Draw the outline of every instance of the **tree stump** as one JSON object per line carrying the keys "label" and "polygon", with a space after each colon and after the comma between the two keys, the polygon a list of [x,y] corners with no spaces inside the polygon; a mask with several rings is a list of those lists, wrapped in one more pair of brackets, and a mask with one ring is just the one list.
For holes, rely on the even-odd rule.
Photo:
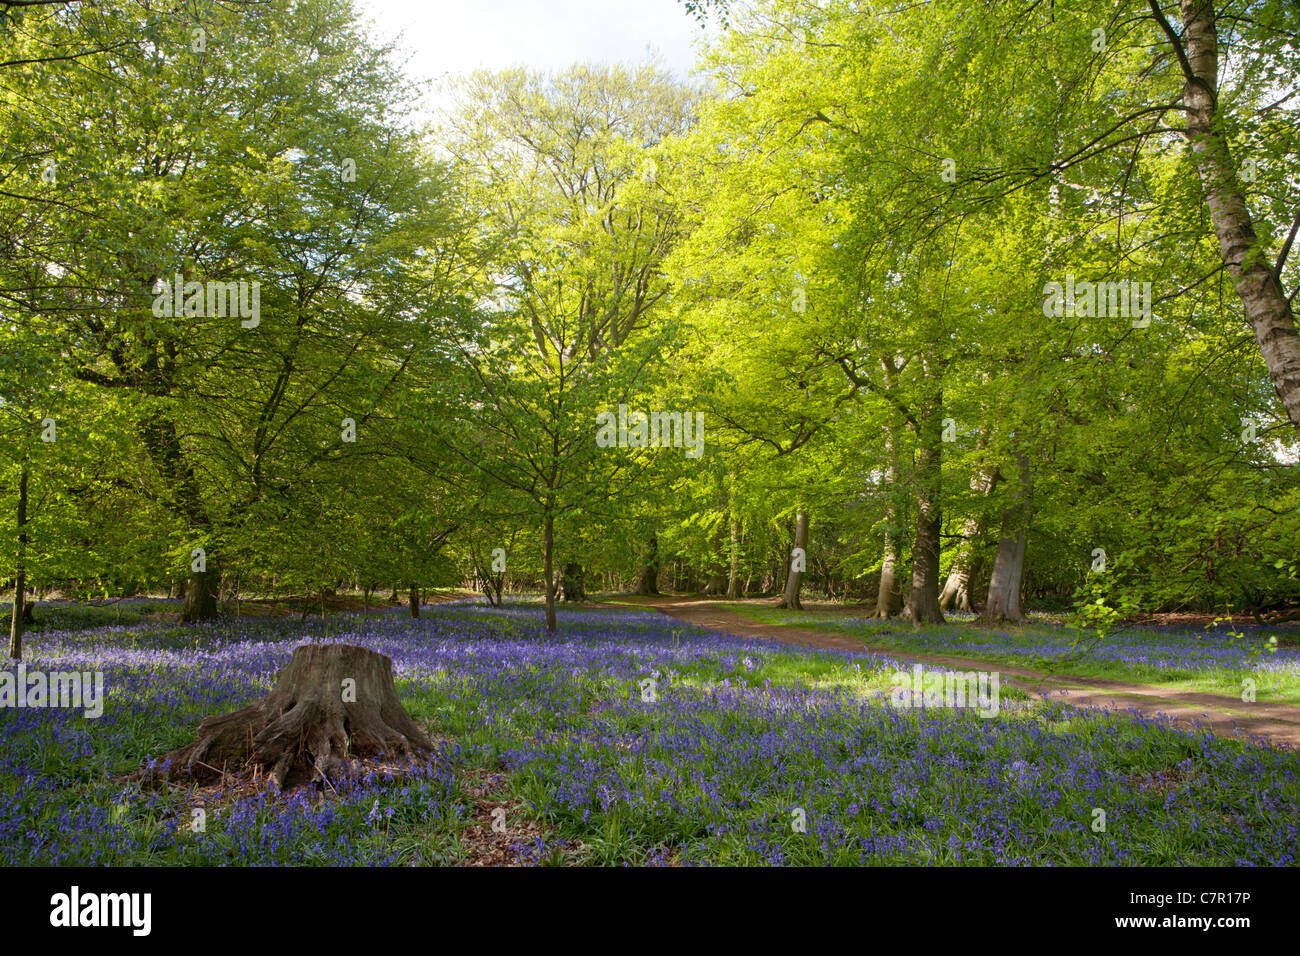
{"label": "tree stump", "polygon": [[582,565],[575,562],[571,562],[564,565],[561,583],[561,598],[567,603],[582,602],[586,600],[585,583],[585,573]]}
{"label": "tree stump", "polygon": [[364,648],[340,644],[309,645],[296,648],[288,665],[279,673],[275,690],[255,703],[231,714],[206,718],[199,724],[197,740],[162,757],[157,773],[181,772],[200,782],[218,779],[233,771],[265,772],[278,788],[323,779],[327,772],[344,767],[348,758],[399,754],[407,757],[433,749],[433,743],[406,713],[396,695],[390,658]]}

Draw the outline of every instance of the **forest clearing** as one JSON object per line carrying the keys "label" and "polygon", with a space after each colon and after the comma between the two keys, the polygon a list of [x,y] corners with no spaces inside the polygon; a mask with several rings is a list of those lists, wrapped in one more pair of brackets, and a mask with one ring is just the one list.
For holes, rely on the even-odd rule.
{"label": "forest clearing", "polygon": [[1059,931],[1242,928],[1284,904],[1279,882],[1300,847],[1300,106],[1300,7],[1291,0],[553,0],[0,0],[0,611],[9,637],[0,675],[0,862],[30,871],[13,905],[60,929],[192,932],[185,900],[244,892],[264,920],[358,893],[356,913],[425,906],[423,884],[334,868],[595,867],[754,870],[758,893],[786,898],[780,867],[896,868],[869,884],[884,908],[944,898],[950,920],[982,919],[1016,899]]}

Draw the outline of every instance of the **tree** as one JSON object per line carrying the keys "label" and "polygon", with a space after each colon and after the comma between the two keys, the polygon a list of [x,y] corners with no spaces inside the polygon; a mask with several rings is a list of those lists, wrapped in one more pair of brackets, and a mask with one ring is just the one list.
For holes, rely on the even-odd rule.
{"label": "tree", "polygon": [[[666,343],[653,326],[654,311],[667,292],[659,266],[677,231],[671,212],[656,195],[655,159],[647,153],[662,137],[684,130],[691,117],[692,94],[653,66],[636,71],[578,66],[551,78],[516,70],[494,75],[478,74],[467,82],[452,149],[474,183],[495,258],[499,302],[490,330],[461,350],[475,407],[485,412],[481,435],[454,453],[483,470],[506,498],[497,515],[527,508],[540,524],[548,630],[556,630],[556,523],[614,498],[636,482],[646,466],[645,456],[598,447],[597,415],[624,409],[653,384],[652,359]],[[568,579],[581,577],[574,561]]]}
{"label": "tree", "polygon": [[[24,246],[30,281],[11,293],[29,328],[53,330],[70,373],[131,408],[136,436],[166,492],[161,499],[184,531],[175,552],[190,572],[183,618],[196,621],[216,614],[221,577],[245,549],[240,536],[259,537],[254,514],[302,514],[314,508],[309,474],[368,426],[419,350],[460,320],[453,278],[442,268],[461,232],[445,171],[429,157],[396,108],[408,94],[383,51],[366,45],[345,2],[314,0],[308,3],[199,7],[191,17],[167,17],[140,5],[123,10],[120,45],[85,57],[47,99],[47,126],[23,123],[23,134],[58,156],[63,173],[50,184],[87,216],[42,221],[49,243]],[[281,144],[274,155],[263,151],[265,142]]]}

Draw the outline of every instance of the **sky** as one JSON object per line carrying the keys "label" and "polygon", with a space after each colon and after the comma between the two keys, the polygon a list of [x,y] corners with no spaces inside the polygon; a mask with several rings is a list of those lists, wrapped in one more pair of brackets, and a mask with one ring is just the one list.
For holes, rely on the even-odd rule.
{"label": "sky", "polygon": [[[690,75],[698,43],[717,30],[711,26],[707,33],[677,0],[356,0],[363,17],[371,21],[378,38],[398,41],[403,51],[408,75],[415,80],[434,80],[484,67],[493,69],[521,65],[541,70],[560,70],[578,61],[641,63],[654,51],[665,66],[684,79]],[[450,105],[446,94],[436,94],[426,107],[431,111]]]}

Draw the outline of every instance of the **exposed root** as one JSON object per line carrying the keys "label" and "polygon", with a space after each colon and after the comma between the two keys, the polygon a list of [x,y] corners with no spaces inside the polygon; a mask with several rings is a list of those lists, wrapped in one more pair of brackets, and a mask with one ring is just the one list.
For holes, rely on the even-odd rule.
{"label": "exposed root", "polygon": [[298,783],[319,781],[354,764],[354,758],[414,756],[433,750],[433,741],[405,712],[395,694],[390,658],[356,646],[330,644],[298,646],[271,694],[237,712],[206,718],[200,723],[195,741],[162,757],[153,768],[141,771],[138,777],[151,780],[186,777],[202,784],[233,775],[264,775],[278,790]]}

